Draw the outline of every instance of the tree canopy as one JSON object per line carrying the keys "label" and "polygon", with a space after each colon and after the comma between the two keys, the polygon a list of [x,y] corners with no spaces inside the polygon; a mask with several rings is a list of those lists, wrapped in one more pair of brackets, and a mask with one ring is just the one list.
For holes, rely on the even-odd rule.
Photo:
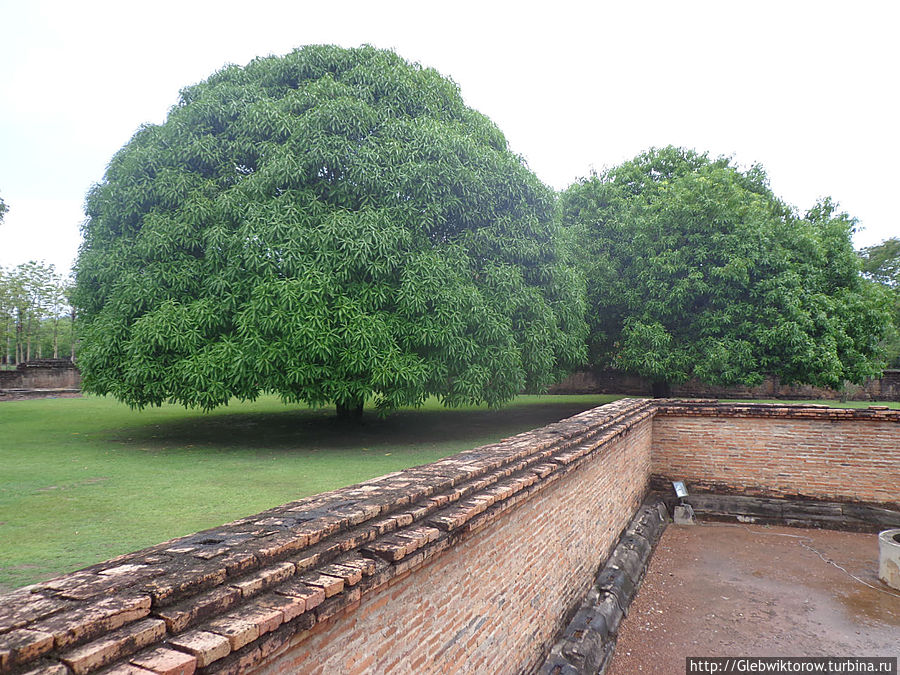
{"label": "tree canopy", "polygon": [[764,170],[758,166],[742,171],[725,158],[716,158],[672,146],[649,151],[619,166],[572,185],[561,197],[561,222],[571,229],[587,276],[591,359],[594,365],[643,375],[661,386],[694,377],[714,385],[757,384],[769,373],[786,381],[840,387],[845,380],[858,382],[881,371],[879,345],[887,320],[883,294],[860,275],[858,259],[849,240],[856,222],[826,198],[801,217],[771,193]]}
{"label": "tree canopy", "polygon": [[900,238],[895,237],[883,241],[879,244],[862,249],[861,253],[863,270],[868,277],[878,282],[900,290]]}
{"label": "tree canopy", "polygon": [[900,367],[900,238],[890,238],[876,245],[862,249],[861,254],[863,271],[866,276],[884,287],[891,298],[893,307],[891,333],[885,338],[885,348],[888,364],[893,367]]}
{"label": "tree canopy", "polygon": [[454,82],[387,51],[310,45],[282,57],[258,58],[244,67],[228,66],[200,84],[185,88],[163,124],[145,126],[112,158],[104,178],[88,195],[74,299],[83,331],[79,361],[85,390],[111,394],[137,407],[169,401],[210,409],[236,397],[249,400],[265,389],[279,393],[285,401],[338,404],[338,411],[360,411],[362,401],[373,395],[382,408],[419,404],[432,393],[449,405],[482,402],[497,405],[524,390],[541,390],[584,357],[583,282],[566,257],[553,216],[554,196],[511,151],[501,131],[488,119],[465,105]]}
{"label": "tree canopy", "polygon": [[8,211],[8,206],[0,196],[0,225],[3,221],[5,216]]}

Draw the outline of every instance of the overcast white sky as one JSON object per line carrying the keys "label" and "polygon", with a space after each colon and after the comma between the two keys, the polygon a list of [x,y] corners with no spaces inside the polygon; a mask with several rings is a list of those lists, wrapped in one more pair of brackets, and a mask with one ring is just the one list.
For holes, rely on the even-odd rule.
{"label": "overcast white sky", "polygon": [[495,121],[541,179],[558,190],[595,169],[617,164],[652,146],[672,144],[733,156],[741,165],[764,164],[775,192],[804,211],[820,196],[831,195],[864,226],[854,241],[862,247],[899,234],[895,165],[900,157],[900,1],[747,2],[564,2],[325,2],[246,0],[129,2],[0,0],[0,195],[11,209],[0,229],[0,266],[10,266],[32,259],[46,260],[66,272],[77,254],[84,194],[103,175],[107,162],[143,122],[162,123],[183,86],[202,80],[226,63],[245,64],[257,55],[282,54],[306,43],[374,44],[436,69],[458,82],[466,102]]}

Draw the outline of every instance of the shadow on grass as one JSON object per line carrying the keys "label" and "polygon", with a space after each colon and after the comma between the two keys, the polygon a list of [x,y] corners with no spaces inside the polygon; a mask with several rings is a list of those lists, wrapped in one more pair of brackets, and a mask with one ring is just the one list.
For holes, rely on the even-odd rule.
{"label": "shadow on grass", "polygon": [[362,423],[357,425],[343,423],[336,419],[333,409],[289,409],[282,412],[255,413],[251,412],[225,413],[212,416],[197,415],[175,421],[118,429],[107,438],[111,441],[152,451],[186,446],[241,450],[250,449],[289,452],[312,450],[348,450],[362,447],[383,448],[406,448],[441,445],[473,447],[526,430],[543,426],[607,402],[587,400],[521,404],[499,409],[429,409],[397,411],[382,419],[368,409]]}

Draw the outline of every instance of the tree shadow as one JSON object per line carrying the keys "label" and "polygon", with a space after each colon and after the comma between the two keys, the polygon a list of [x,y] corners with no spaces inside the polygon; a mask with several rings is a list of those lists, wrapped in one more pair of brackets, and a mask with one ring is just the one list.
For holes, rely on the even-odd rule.
{"label": "tree shadow", "polygon": [[235,412],[209,416],[200,414],[177,420],[117,429],[108,436],[110,441],[147,450],[164,450],[177,447],[294,452],[308,450],[345,450],[363,447],[400,449],[444,445],[473,447],[557,421],[601,404],[588,400],[580,402],[565,401],[559,402],[516,404],[500,409],[448,409],[398,410],[382,418],[369,411],[361,424],[346,423],[337,419],[333,409],[292,408],[279,412]]}

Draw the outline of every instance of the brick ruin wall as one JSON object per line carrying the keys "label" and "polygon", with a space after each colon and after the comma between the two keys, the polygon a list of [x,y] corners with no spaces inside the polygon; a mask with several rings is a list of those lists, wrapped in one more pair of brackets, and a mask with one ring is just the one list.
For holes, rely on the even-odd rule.
{"label": "brick ruin wall", "polygon": [[900,410],[833,410],[812,406],[801,407],[623,400],[491,445],[354,486],[293,502],[207,531],[187,536],[0,597],[0,673],[143,675],[151,673],[432,672],[527,672],[537,667],[655,477],[687,479],[690,489],[731,489],[900,505]]}
{"label": "brick ruin wall", "polygon": [[686,478],[695,491],[842,502],[861,502],[900,510],[900,412],[872,407],[862,410],[807,406],[686,402],[661,403],[654,419],[653,440],[653,472],[656,485],[660,487],[665,481]]}
{"label": "brick ruin wall", "polygon": [[419,673],[446,672],[513,673],[539,665],[572,606],[586,593],[599,567],[644,497],[650,470],[650,422],[648,418],[622,437],[609,443],[568,475],[487,526],[433,562],[414,568],[410,577],[386,592],[367,597],[352,614],[298,639],[298,645],[262,673],[410,672]]}
{"label": "brick ruin wall", "polygon": [[81,385],[80,373],[72,362],[66,359],[44,359],[20,363],[15,370],[0,370],[0,391],[7,390],[44,390],[79,389]]}
{"label": "brick ruin wall", "polygon": [[[900,369],[885,370],[881,378],[868,380],[862,385],[846,383],[843,391],[803,384],[784,385],[774,376],[767,377],[763,383],[756,387],[736,386],[716,386],[693,380],[672,387],[671,396],[689,398],[824,400],[900,401]],[[573,374],[565,380],[551,387],[550,393],[563,394],[614,394],[634,396],[652,396],[651,381],[643,377],[612,371],[581,371]]]}

